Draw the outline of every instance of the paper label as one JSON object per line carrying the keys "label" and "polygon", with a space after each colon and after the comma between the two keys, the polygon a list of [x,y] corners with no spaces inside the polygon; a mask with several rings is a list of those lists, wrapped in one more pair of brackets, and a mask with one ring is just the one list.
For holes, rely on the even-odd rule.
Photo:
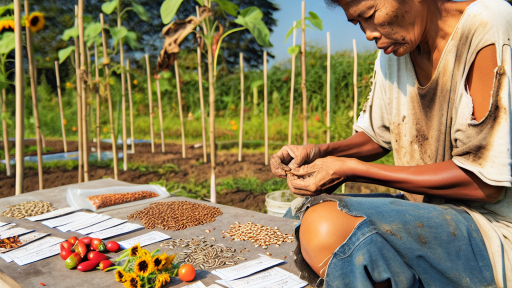
{"label": "paper label", "polygon": [[41,224],[45,225],[51,228],[56,228],[54,227],[60,226],[80,220],[92,217],[97,214],[86,213],[84,212],[77,212],[72,214],[53,219],[41,222]]}
{"label": "paper label", "polygon": [[21,266],[41,260],[55,255],[60,254],[60,244],[56,244],[48,248],[44,248],[42,249],[26,255],[16,258],[13,259],[17,264]]}
{"label": "paper label", "polygon": [[1,227],[8,224],[9,223],[1,222],[0,223],[0,227]]}
{"label": "paper label", "polygon": [[106,220],[111,218],[110,216],[104,215],[96,214],[92,217],[81,220],[78,220],[67,224],[56,228],[63,232],[71,231],[75,231],[88,227]]}
{"label": "paper label", "polygon": [[127,220],[124,220],[113,218],[110,219],[102,222],[86,228],[85,229],[81,229],[75,232],[85,235],[107,229],[118,225],[127,222]]}
{"label": "paper label", "polygon": [[124,249],[128,249],[134,246],[138,243],[140,243],[141,247],[169,239],[171,238],[171,237],[163,233],[157,231],[153,231],[146,234],[142,235],[126,240],[117,243]]}
{"label": "paper label", "polygon": [[200,281],[197,282],[187,286],[182,287],[184,288],[208,288]]}
{"label": "paper label", "polygon": [[81,210],[81,208],[76,208],[66,207],[68,208],[64,208],[53,211],[43,214],[31,217],[30,217],[23,218],[31,221],[38,221],[52,218],[60,216],[73,212]]}
{"label": "paper label", "polygon": [[232,280],[241,278],[255,273],[268,268],[282,263],[286,263],[285,261],[271,258],[264,255],[260,255],[260,258],[253,260],[231,267],[221,269],[217,269],[211,272],[218,276],[223,280]]}
{"label": "paper label", "polygon": [[293,274],[286,271],[278,267],[256,274],[252,276],[240,279],[227,281],[221,280],[217,280],[216,282],[230,288],[251,288],[274,287],[280,287],[282,281],[289,278],[292,280],[285,282],[288,285],[296,282],[303,286],[295,286],[295,284],[290,286],[283,286],[284,287],[302,287],[307,285],[308,283],[302,280]]}
{"label": "paper label", "polygon": [[0,233],[10,229],[15,226],[17,225],[14,223],[8,223],[10,224],[0,227]]}
{"label": "paper label", "polygon": [[143,229],[144,227],[140,225],[131,223],[126,223],[121,225],[108,229],[90,234],[89,236],[93,238],[107,239],[108,238],[134,231],[135,230]]}
{"label": "paper label", "polygon": [[38,233],[35,232],[27,234],[19,237],[19,240],[22,244],[19,246],[15,248],[0,248],[0,253],[5,253],[9,251],[17,249],[27,244],[45,236],[49,235],[51,233]]}
{"label": "paper label", "polygon": [[16,236],[25,234],[31,232],[36,231],[33,229],[29,230],[19,227],[17,228],[13,228],[0,233],[0,239],[3,239]]}
{"label": "paper label", "polygon": [[52,246],[56,244],[60,244],[62,242],[66,240],[64,239],[52,236],[49,237],[46,237],[42,239],[31,243],[12,251],[0,255],[1,258],[8,262],[12,262],[12,259],[21,257],[35,252],[48,247]]}

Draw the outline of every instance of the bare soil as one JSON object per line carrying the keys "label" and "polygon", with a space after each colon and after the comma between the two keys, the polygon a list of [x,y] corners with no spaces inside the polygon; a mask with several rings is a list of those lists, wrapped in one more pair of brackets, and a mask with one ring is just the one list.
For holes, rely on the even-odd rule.
{"label": "bare soil", "polygon": [[[164,179],[181,183],[188,183],[192,181],[200,183],[210,179],[210,163],[203,163],[202,148],[187,147],[186,151],[187,157],[182,159],[181,145],[169,143],[165,145],[165,153],[161,153],[161,145],[155,142],[155,153],[151,153],[151,144],[145,143],[135,145],[136,154],[128,154],[128,163],[142,164],[154,166],[159,166],[167,164],[175,164],[180,172],[171,172],[163,174],[156,172],[142,172],[137,169],[125,171],[119,170],[118,180],[136,184],[143,184]],[[238,162],[238,154],[221,151],[217,155],[216,178],[220,179],[228,177],[255,177],[263,182],[274,178],[269,167],[264,165],[264,153],[244,154],[242,162]],[[265,211],[265,195],[248,191],[231,191],[217,196],[217,201],[221,204],[257,211]],[[43,181],[45,189],[72,184],[78,182],[78,169],[68,170],[64,168],[54,168],[43,171]],[[373,193],[396,193],[393,189],[374,185],[357,183],[346,183],[346,193],[364,194]],[[37,171],[30,168],[24,168],[24,191],[29,192],[39,190],[38,175]],[[7,176],[3,173],[0,177],[0,198],[14,196],[15,175]],[[93,166],[89,166],[89,180],[95,180],[105,178],[114,178],[113,169]],[[64,152],[62,141],[47,141],[45,146],[53,149],[50,154]],[[77,151],[77,141],[68,141],[68,151]],[[111,151],[111,144],[102,143],[101,147],[102,151]],[[35,140],[28,140],[24,142],[26,147],[35,145]],[[90,147],[96,147],[96,143],[90,143]],[[35,151],[26,155],[36,155]],[[12,148],[15,143],[11,143]],[[129,151],[132,146],[128,146]]]}

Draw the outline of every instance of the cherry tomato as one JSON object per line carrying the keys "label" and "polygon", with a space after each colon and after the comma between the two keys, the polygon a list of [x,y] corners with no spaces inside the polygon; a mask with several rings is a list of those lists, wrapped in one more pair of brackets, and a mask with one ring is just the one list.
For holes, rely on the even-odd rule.
{"label": "cherry tomato", "polygon": [[74,245],[78,240],[79,239],[75,236],[72,237],[67,240]]}
{"label": "cherry tomato", "polygon": [[60,246],[60,250],[62,251],[64,249],[70,249],[70,251],[73,247],[73,244],[72,243],[68,241],[65,241],[61,243]]}
{"label": "cherry tomato", "polygon": [[87,237],[80,238],[79,241],[82,242],[87,245],[90,245],[91,243],[92,238],[87,236]]}
{"label": "cherry tomato", "polygon": [[111,252],[115,252],[119,250],[120,249],[120,245],[117,242],[113,241],[109,241],[106,246],[107,250]]}
{"label": "cherry tomato", "polygon": [[67,260],[68,257],[72,254],[74,253],[69,249],[65,248],[61,250],[60,256],[63,260]]}
{"label": "cherry tomato", "polygon": [[181,265],[178,272],[179,277],[182,281],[187,282],[194,280],[194,279],[196,275],[196,271],[194,267],[192,265],[188,264]]}

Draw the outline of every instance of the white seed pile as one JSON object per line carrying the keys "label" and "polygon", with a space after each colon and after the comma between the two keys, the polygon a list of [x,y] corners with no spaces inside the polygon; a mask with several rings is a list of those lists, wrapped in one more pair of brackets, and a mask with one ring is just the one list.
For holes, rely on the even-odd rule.
{"label": "white seed pile", "polygon": [[10,218],[22,219],[22,218],[35,216],[50,212],[56,210],[50,202],[36,201],[30,201],[6,207],[9,208],[0,214]]}
{"label": "white seed pile", "polygon": [[223,239],[226,235],[231,237],[231,241],[250,241],[255,244],[255,248],[261,246],[262,248],[267,249],[269,245],[276,245],[278,248],[283,242],[292,243],[294,240],[293,234],[290,235],[285,233],[284,234],[276,227],[272,228],[272,227],[265,226],[249,222],[243,225],[236,221],[235,225],[230,225],[230,230],[226,231],[227,232],[221,231],[224,234]]}

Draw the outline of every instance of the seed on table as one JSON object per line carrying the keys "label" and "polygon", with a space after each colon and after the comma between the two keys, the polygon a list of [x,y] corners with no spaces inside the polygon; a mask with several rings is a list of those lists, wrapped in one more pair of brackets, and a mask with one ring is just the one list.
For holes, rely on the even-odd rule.
{"label": "seed on table", "polygon": [[214,238],[210,238],[213,240],[211,241],[216,241],[216,239]]}
{"label": "seed on table", "polygon": [[268,252],[266,253],[268,256],[272,256],[272,254]]}
{"label": "seed on table", "polygon": [[285,259],[288,257],[285,255],[284,258]]}
{"label": "seed on table", "polygon": [[210,233],[212,231],[210,230],[205,230],[206,233]]}

